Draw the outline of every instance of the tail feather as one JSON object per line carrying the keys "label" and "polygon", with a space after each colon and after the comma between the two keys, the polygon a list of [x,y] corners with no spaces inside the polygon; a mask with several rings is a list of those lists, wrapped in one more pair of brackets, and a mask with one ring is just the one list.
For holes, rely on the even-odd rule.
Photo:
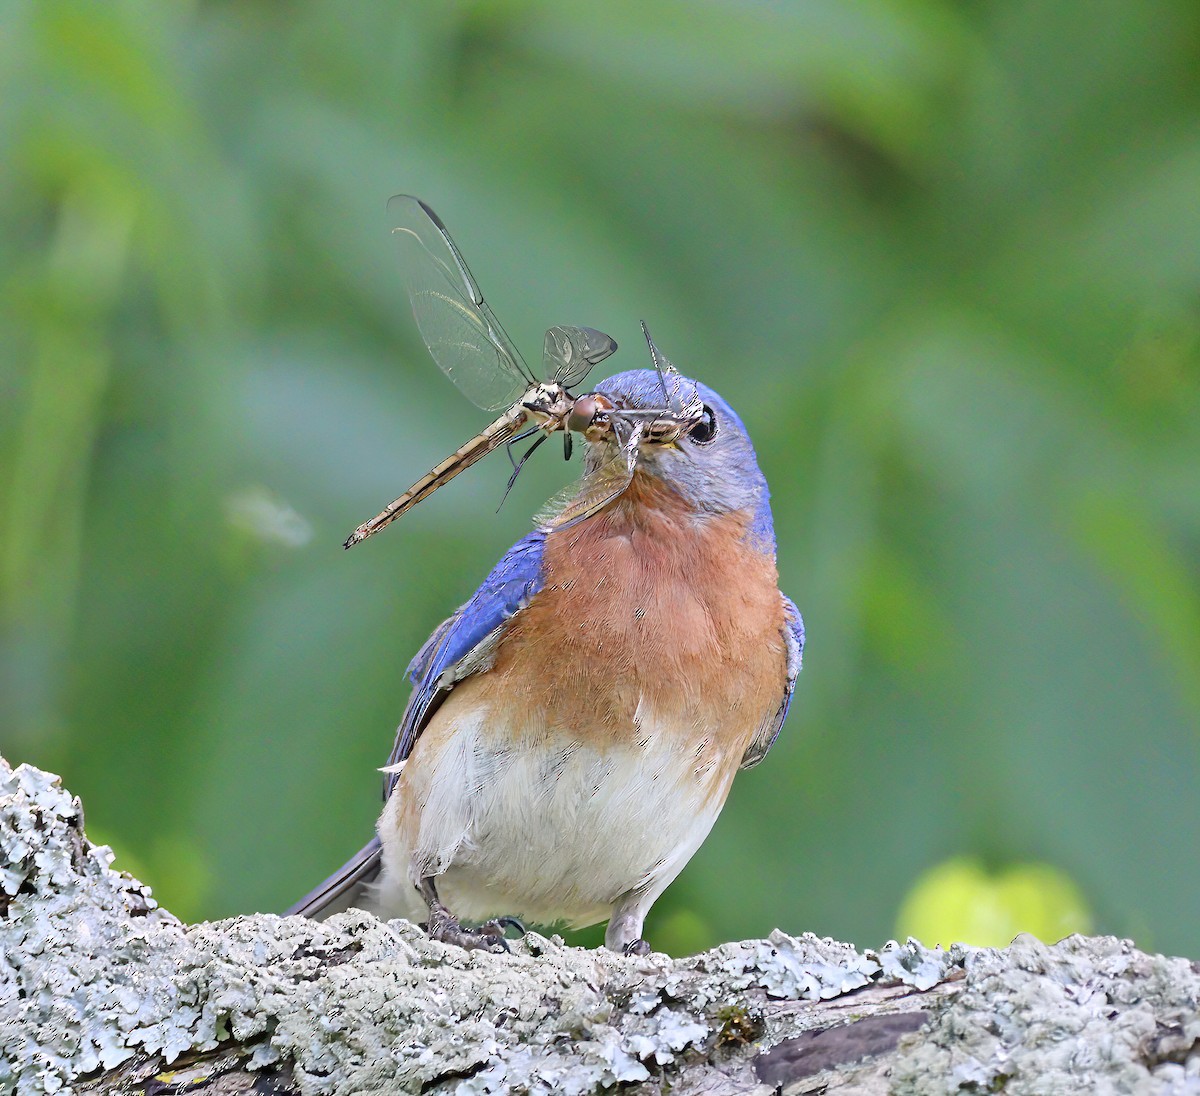
{"label": "tail feather", "polygon": [[285,911],[285,916],[303,916],[320,920],[351,907],[368,905],[364,900],[366,888],[378,876],[381,865],[381,845],[377,836],[340,868],[301,899]]}

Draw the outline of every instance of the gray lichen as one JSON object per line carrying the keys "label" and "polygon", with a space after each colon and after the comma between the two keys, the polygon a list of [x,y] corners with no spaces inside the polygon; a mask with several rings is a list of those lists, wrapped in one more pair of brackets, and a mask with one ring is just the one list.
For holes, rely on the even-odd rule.
{"label": "gray lichen", "polygon": [[53,1091],[76,1075],[115,1065],[131,1055],[139,1039],[162,1043],[169,1040],[176,995],[164,980],[145,981],[143,972],[171,962],[185,934],[182,925],[158,907],[148,891],[129,876],[112,871],[110,850],[89,845],[83,837],[81,806],[64,792],[55,778],[25,765],[14,771],[0,766],[0,1084],[24,1092]]}
{"label": "gray lichen", "polygon": [[169,1064],[185,1051],[211,1050],[230,1040],[250,1048],[254,1066],[289,1061],[301,1092],[418,1090],[442,1082],[460,1093],[527,1090],[581,1094],[622,1082],[648,1081],[706,1046],[714,1032],[711,1011],[739,993],[756,990],[778,999],[821,1001],[869,984],[880,962],[844,944],[776,932],[769,940],[730,944],[692,960],[626,959],[604,951],[583,951],[532,934],[510,957],[464,952],[431,941],[415,926],[351,911],[321,923],[262,915],[188,927],[158,908],[146,887],[111,870],[109,852],[86,844],[79,805],[48,775],[24,765],[0,775],[0,856],[7,907],[0,929],[4,958],[0,995],[6,1019],[0,1035],[0,1084],[22,1093],[49,1091],[99,1069],[111,1069],[137,1054],[158,1055]]}
{"label": "gray lichen", "polygon": [[930,1076],[946,1078],[948,1091],[1004,1092],[1010,1096],[1079,1092],[1080,1078],[1088,1078],[1087,1093],[1200,1093],[1200,977],[1189,961],[1141,953],[1128,941],[1073,936],[1052,947],[1025,935],[1004,950],[978,949],[966,956],[964,988],[954,998],[934,1005],[932,1022],[904,1052],[894,1070],[895,1093],[928,1093]]}
{"label": "gray lichen", "polygon": [[1023,939],[1004,951],[927,949],[914,941],[865,952],[831,940],[775,932],[766,940],[731,943],[690,959],[625,958],[530,934],[509,956],[465,952],[430,941],[417,927],[352,910],[322,923],[263,914],[186,927],[157,906],[147,887],[111,868],[111,854],[84,839],[81,809],[55,778],[25,765],[12,771],[0,760],[0,1092],[31,1094],[73,1089],[134,1091],[141,1080],[179,1064],[170,1082],[198,1092],[220,1070],[261,1070],[287,1092],[591,1093],[617,1086],[680,1093],[822,1091],[834,1073],[845,1092],[1199,1092],[1197,974],[1187,962],[1143,955],[1122,941],[1073,939],[1051,948]]}

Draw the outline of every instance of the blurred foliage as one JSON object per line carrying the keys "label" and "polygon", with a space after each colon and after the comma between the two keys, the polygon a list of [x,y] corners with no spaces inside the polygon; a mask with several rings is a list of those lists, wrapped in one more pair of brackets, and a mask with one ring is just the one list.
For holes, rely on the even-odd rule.
{"label": "blurred foliage", "polygon": [[[647,364],[638,319],[682,368],[718,388],[744,414],[773,488],[782,585],[804,611],[811,644],[788,726],[765,765],[740,778],[715,833],[651,915],[649,937],[680,948],[784,926],[875,944],[932,900],[940,938],[979,933],[978,892],[1014,876],[1057,911],[1047,920],[1025,899],[1005,903],[1006,927],[1055,933],[1093,923],[1154,948],[1200,955],[1200,884],[1189,849],[1200,826],[1197,743],[1200,675],[1200,11],[1194,0],[907,0],[558,4],[517,0],[394,5],[8,1],[0,49],[0,750],[62,773],[95,824],[181,914],[197,917],[282,908],[358,847],[378,810],[378,773],[407,694],[403,668],[434,625],[465,597],[571,471],[550,457],[535,462],[497,516],[506,462],[492,458],[351,555],[341,538],[485,421],[440,375],[416,338],[382,212],[391,192],[420,193],[442,214],[517,344],[535,353],[550,323],[590,323],[622,342],[612,370]],[[988,866],[948,876],[922,873],[961,856]]]}
{"label": "blurred foliage", "polygon": [[947,946],[963,938],[979,946],[1004,947],[1020,932],[1028,932],[1044,940],[1057,940],[1073,932],[1089,932],[1093,922],[1078,888],[1062,872],[1045,864],[1014,864],[995,877],[989,876],[977,861],[956,857],[925,872],[914,885],[901,907],[897,925],[897,939],[914,936],[928,944]]}

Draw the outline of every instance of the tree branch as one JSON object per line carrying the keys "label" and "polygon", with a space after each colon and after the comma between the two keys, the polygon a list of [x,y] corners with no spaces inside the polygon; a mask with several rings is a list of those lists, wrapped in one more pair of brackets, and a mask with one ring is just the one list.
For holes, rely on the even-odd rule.
{"label": "tree branch", "polygon": [[1006,949],[926,949],[914,941],[867,952],[807,934],[731,943],[690,958],[625,958],[530,934],[509,956],[466,952],[431,941],[416,927],[353,910],[322,923],[262,914],[188,927],[157,906],[146,886],[110,868],[111,853],[86,841],[81,808],[52,776],[26,765],[12,771],[0,758],[0,1092],[174,1093],[499,1092],[593,1093],[621,1085],[630,1092],[689,1094],[1007,1092],[1200,1092],[1200,972],[1185,960],[1145,955],[1123,940],[1073,937],[1051,948],[1025,936]]}

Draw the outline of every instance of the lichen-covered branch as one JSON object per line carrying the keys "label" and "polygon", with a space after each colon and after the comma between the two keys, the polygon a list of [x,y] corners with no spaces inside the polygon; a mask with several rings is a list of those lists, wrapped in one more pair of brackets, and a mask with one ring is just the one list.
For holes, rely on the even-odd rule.
{"label": "lichen-covered branch", "polygon": [[322,923],[260,915],[187,927],[157,905],[144,885],[111,869],[109,852],[85,841],[80,807],[50,775],[25,765],[12,771],[0,758],[0,1092],[130,1093],[589,1093],[610,1090],[711,1094],[1004,1092],[1008,1093],[1147,1092],[1200,1093],[1200,972],[1186,960],[1149,956],[1116,939],[1074,937],[1050,948],[1026,937],[1006,949],[927,949],[913,941],[869,952],[809,935],[730,943],[689,959],[631,958],[573,948],[532,934],[506,955],[468,953],[430,941],[413,925],[352,911]]}

